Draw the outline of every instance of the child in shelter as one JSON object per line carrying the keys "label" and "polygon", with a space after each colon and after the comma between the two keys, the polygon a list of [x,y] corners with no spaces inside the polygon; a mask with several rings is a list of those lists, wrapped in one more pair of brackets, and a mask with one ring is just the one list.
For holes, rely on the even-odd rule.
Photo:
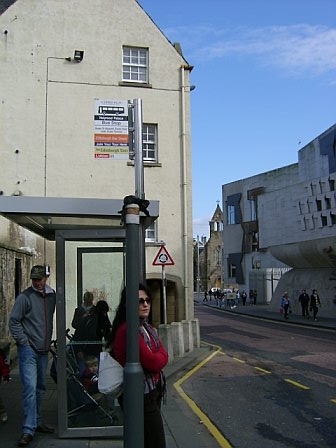
{"label": "child in shelter", "polygon": [[85,360],[85,369],[83,373],[82,379],[82,383],[86,389],[91,395],[99,393],[98,388],[98,370],[99,362],[97,357],[93,356],[88,356]]}

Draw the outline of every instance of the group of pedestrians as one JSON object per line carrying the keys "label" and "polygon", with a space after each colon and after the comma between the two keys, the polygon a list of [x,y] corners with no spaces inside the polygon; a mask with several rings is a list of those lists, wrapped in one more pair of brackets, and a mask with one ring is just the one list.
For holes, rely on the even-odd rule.
{"label": "group of pedestrians", "polygon": [[[247,302],[248,295],[245,289],[241,291],[235,288],[226,290],[222,290],[219,288],[215,288],[208,291],[206,290],[204,291],[203,302],[215,300],[218,307],[224,307],[228,306],[232,308],[233,307],[237,307],[241,301],[244,307]],[[250,290],[249,295],[249,305],[256,305],[257,301],[257,290]]]}
{"label": "group of pedestrians", "polygon": [[[239,289],[226,289],[222,290],[219,288],[213,288],[208,291],[204,291],[203,302],[206,302],[214,300],[216,301],[216,305],[221,308],[224,307],[229,307],[232,309],[236,308],[242,301],[243,306],[246,306],[248,294],[244,288],[241,292]],[[250,297],[250,304],[256,304],[257,296],[257,290],[251,290]]]}
{"label": "group of pedestrians", "polygon": [[[318,293],[316,289],[313,289],[311,296],[307,293],[306,289],[302,289],[298,299],[300,303],[302,312],[302,317],[309,319],[311,318],[310,312],[315,322],[317,320],[317,316],[320,306],[321,308],[321,301]],[[289,319],[289,315],[292,310],[292,305],[291,300],[287,291],[283,295],[281,299],[280,306],[280,312],[284,314],[284,319]]]}
{"label": "group of pedestrians", "polygon": [[[56,304],[56,293],[47,283],[50,273],[48,266],[37,265],[32,268],[30,273],[31,285],[17,296],[9,318],[9,330],[16,343],[20,377],[22,384],[23,414],[22,433],[17,442],[17,446],[26,446],[31,443],[36,433],[52,433],[56,430],[42,421],[41,406],[46,387],[46,374],[49,357],[49,352],[53,330],[53,323]],[[164,429],[161,413],[161,403],[166,391],[166,382],[162,370],[168,362],[168,354],[158,336],[156,329],[149,324],[148,319],[151,308],[152,298],[146,285],[139,285],[139,291],[134,300],[138,300],[139,330],[139,351],[140,363],[144,371],[144,448],[166,448]],[[87,338],[87,332],[84,336],[84,329],[90,328],[92,338],[100,342],[104,338],[111,354],[124,366],[126,362],[126,287],[121,294],[119,305],[112,325],[107,316],[108,305],[99,301],[93,306],[93,293],[85,293],[82,305],[76,309],[72,324],[75,329],[76,338],[80,343],[83,338]],[[87,387],[92,385],[92,374],[97,379],[98,369],[98,359],[91,354],[85,358],[89,383]],[[0,382],[8,383],[10,371],[5,352],[0,348]],[[0,422],[6,423],[8,417],[5,405],[0,398]],[[80,344],[84,357],[87,346]],[[118,399],[123,410],[123,394]],[[99,350],[103,349],[99,343]]]}
{"label": "group of pedestrians", "polygon": [[312,289],[312,293],[309,298],[309,296],[306,291],[307,290],[303,289],[299,297],[299,301],[301,305],[302,313],[302,317],[310,319],[310,312],[314,313],[313,314],[313,318],[316,322],[319,308],[320,306],[321,308],[321,301],[318,293],[316,289]]}

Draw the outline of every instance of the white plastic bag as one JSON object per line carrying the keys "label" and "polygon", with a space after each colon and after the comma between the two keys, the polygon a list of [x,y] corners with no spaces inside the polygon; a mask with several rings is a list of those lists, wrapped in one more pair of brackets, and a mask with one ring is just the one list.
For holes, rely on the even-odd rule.
{"label": "white plastic bag", "polygon": [[98,375],[98,389],[101,393],[111,395],[118,397],[122,393],[123,375],[123,367],[107,352],[100,352],[100,359]]}

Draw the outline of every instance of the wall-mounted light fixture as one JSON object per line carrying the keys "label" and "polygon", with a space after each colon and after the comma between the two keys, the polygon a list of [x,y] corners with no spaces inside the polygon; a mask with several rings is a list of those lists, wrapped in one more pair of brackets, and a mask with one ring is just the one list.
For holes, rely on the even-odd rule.
{"label": "wall-mounted light fixture", "polygon": [[75,50],[74,55],[74,60],[79,63],[80,62],[83,60],[84,55],[84,51],[79,50]]}

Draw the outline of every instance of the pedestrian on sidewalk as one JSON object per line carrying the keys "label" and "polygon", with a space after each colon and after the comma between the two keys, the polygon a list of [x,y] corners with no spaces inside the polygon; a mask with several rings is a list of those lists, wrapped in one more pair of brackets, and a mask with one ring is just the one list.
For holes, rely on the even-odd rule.
{"label": "pedestrian on sidewalk", "polygon": [[206,290],[205,289],[204,294],[203,302],[207,302],[208,300],[208,296],[207,298],[208,294]]}
{"label": "pedestrian on sidewalk", "polygon": [[24,418],[22,428],[22,434],[17,442],[18,446],[26,446],[32,441],[35,432],[52,433],[55,429],[43,424],[40,412],[42,400],[46,389],[46,373],[48,362],[48,356],[53,330],[53,317],[55,309],[56,299],[55,291],[46,283],[50,274],[49,266],[36,265],[32,267],[30,277],[32,281],[32,285],[17,296],[9,319],[9,329],[17,345],[20,377],[22,383],[23,405]]}
{"label": "pedestrian on sidewalk", "polygon": [[301,305],[302,313],[302,317],[307,318],[309,318],[309,302],[310,298],[305,289],[303,289],[298,299]]}
{"label": "pedestrian on sidewalk", "polygon": [[257,290],[253,290],[253,304],[256,305],[257,303]]}
{"label": "pedestrian on sidewalk", "polygon": [[318,309],[319,311],[318,305],[322,306],[321,305],[321,302],[318,294],[316,289],[313,289],[310,300],[310,311],[314,312],[313,313],[313,318],[315,322],[317,319]]}
{"label": "pedestrian on sidewalk", "polygon": [[[144,373],[144,448],[166,448],[166,445],[163,422],[161,412],[161,403],[166,391],[166,381],[162,370],[166,365],[168,361],[168,354],[158,336],[156,329],[148,323],[148,318],[151,307],[152,300],[150,292],[147,286],[140,284],[138,296],[139,332],[139,353],[140,363]],[[110,347],[111,355],[124,367],[126,363],[126,288],[121,292],[121,297],[112,326],[112,331],[107,346]],[[121,409],[123,409],[123,394],[118,399]]]}
{"label": "pedestrian on sidewalk", "polygon": [[[0,347],[0,383],[8,384],[8,383],[10,379],[10,368],[9,364],[7,360],[7,356],[4,349]],[[0,397],[0,420],[2,423],[6,423],[8,419],[6,408],[1,396]]]}
{"label": "pedestrian on sidewalk", "polygon": [[281,300],[281,307],[284,311],[284,319],[288,320],[289,318],[289,317],[290,299],[288,293],[289,292],[284,292],[283,296]]}
{"label": "pedestrian on sidewalk", "polygon": [[241,295],[243,304],[244,307],[246,305],[247,295],[246,291],[244,290],[243,290]]}

